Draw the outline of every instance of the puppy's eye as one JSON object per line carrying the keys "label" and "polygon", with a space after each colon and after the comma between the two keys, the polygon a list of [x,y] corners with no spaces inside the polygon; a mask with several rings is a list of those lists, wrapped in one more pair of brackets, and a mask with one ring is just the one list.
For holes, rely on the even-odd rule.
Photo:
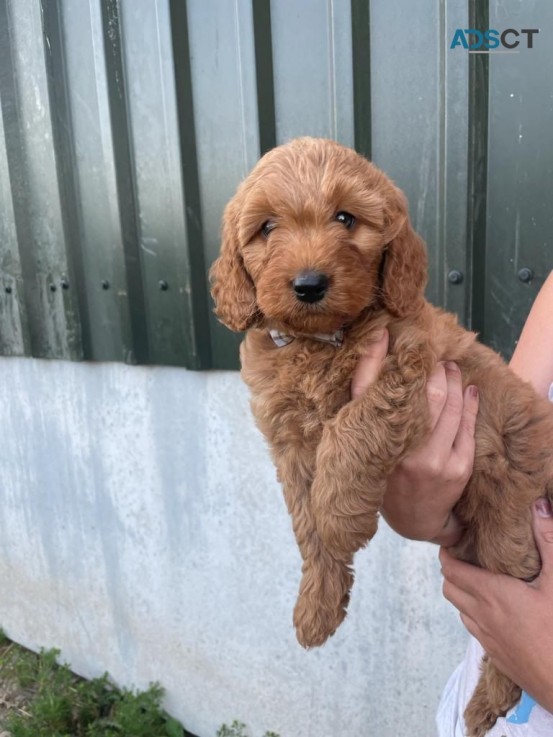
{"label": "puppy's eye", "polygon": [[262,226],[261,231],[262,235],[266,238],[268,237],[271,231],[275,229],[276,225],[275,221],[267,220]]}
{"label": "puppy's eye", "polygon": [[336,221],[344,225],[348,230],[352,228],[355,223],[355,217],[349,213],[344,211],[340,211],[336,214],[335,219]]}

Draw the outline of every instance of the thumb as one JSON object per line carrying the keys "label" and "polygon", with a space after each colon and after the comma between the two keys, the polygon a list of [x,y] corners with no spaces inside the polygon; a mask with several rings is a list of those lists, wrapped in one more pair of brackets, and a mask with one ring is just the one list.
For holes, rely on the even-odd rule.
{"label": "thumb", "polygon": [[535,541],[541,557],[542,567],[540,577],[553,575],[553,513],[551,505],[548,499],[544,498],[538,498],[533,505],[533,529]]}
{"label": "thumb", "polygon": [[389,338],[388,330],[384,329],[381,333],[376,335],[374,340],[365,347],[363,353],[360,357],[351,382],[351,394],[353,399],[357,398],[366,391],[369,386],[377,380],[380,371],[381,365],[387,355]]}

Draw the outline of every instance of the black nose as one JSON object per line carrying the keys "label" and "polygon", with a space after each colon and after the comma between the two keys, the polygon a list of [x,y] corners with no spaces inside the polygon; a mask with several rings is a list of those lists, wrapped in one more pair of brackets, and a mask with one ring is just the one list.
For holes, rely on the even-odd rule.
{"label": "black nose", "polygon": [[328,288],[329,282],[328,277],[324,274],[312,271],[301,272],[294,280],[293,286],[296,296],[300,301],[308,303],[314,303],[323,299]]}

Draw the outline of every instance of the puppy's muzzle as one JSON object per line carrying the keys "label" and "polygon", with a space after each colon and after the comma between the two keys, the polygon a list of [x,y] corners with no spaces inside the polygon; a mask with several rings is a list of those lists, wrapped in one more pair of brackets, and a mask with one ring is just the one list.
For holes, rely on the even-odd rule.
{"label": "puppy's muzzle", "polygon": [[300,273],[293,281],[292,285],[297,299],[306,303],[315,303],[323,299],[328,289],[329,283],[329,279],[325,274],[313,271],[306,271]]}

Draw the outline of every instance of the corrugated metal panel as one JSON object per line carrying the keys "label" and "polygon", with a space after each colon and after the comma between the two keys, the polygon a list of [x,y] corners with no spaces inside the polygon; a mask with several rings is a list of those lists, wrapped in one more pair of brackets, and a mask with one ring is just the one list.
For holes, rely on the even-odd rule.
{"label": "corrugated metal panel", "polygon": [[[528,312],[536,291],[553,268],[553,209],[551,205],[551,193],[553,189],[553,83],[551,78],[553,26],[553,4],[539,0],[528,0],[522,4],[513,0],[493,0],[490,5],[490,26],[496,28],[540,28],[540,34],[535,37],[533,50],[503,57],[495,56],[490,59],[488,186],[485,279],[486,286],[482,328],[486,338],[498,351],[514,345],[520,330],[521,318]],[[534,276],[530,283],[523,282],[524,269],[530,269]]]}
{"label": "corrugated metal panel", "polygon": [[[405,3],[376,2],[371,5],[371,32],[373,96],[372,100],[373,160],[389,174],[406,193],[414,226],[424,236],[429,248],[431,277],[428,295],[431,300],[456,311],[466,320],[467,303],[470,299],[466,281],[462,286],[454,288],[445,277],[450,268],[467,270],[467,204],[468,56],[451,55],[448,42],[457,27],[467,28],[467,8],[465,3],[437,3],[432,0],[421,0],[415,8]],[[393,29],[393,44],[388,33],[383,33],[383,29]]]}
{"label": "corrugated metal panel", "polygon": [[[251,7],[249,2],[223,2],[219,1],[197,2],[188,2],[189,44],[200,197],[202,212],[202,235],[207,262],[213,261],[219,251],[219,233],[221,216],[225,203],[232,195],[238,183],[255,163],[259,155],[259,123],[256,90],[255,48]],[[210,313],[210,331],[214,365],[218,367],[235,367],[238,339],[218,324]]]}
{"label": "corrugated metal panel", "polygon": [[[431,278],[428,296],[482,331],[485,340],[508,354],[528,307],[552,261],[547,196],[553,177],[551,160],[552,98],[544,75],[551,55],[552,14],[548,2],[457,0],[390,3],[382,0],[94,0],[0,0],[0,270],[0,352],[8,354],[182,365],[192,368],[236,366],[237,339],[214,321],[208,295],[205,271],[217,253],[220,218],[225,202],[262,152],[293,136],[309,134],[333,137],[369,155],[408,193],[413,221],[429,244]],[[534,50],[492,58],[449,47],[455,28],[540,27]],[[532,283],[522,283],[516,274],[525,265],[535,273]],[[446,276],[453,269],[463,273],[463,283],[452,284]]]}
{"label": "corrugated metal panel", "polygon": [[24,325],[21,321],[19,333],[28,332],[31,352],[36,356],[78,359],[82,357],[82,349],[78,300],[64,227],[59,175],[54,146],[54,131],[48,71],[46,65],[46,38],[43,31],[42,9],[38,3],[2,0],[0,4],[0,35],[1,97],[8,171],[11,185],[13,216],[17,237],[22,278],[13,281],[13,298],[25,304],[26,310],[18,310],[20,319],[28,317]]}

